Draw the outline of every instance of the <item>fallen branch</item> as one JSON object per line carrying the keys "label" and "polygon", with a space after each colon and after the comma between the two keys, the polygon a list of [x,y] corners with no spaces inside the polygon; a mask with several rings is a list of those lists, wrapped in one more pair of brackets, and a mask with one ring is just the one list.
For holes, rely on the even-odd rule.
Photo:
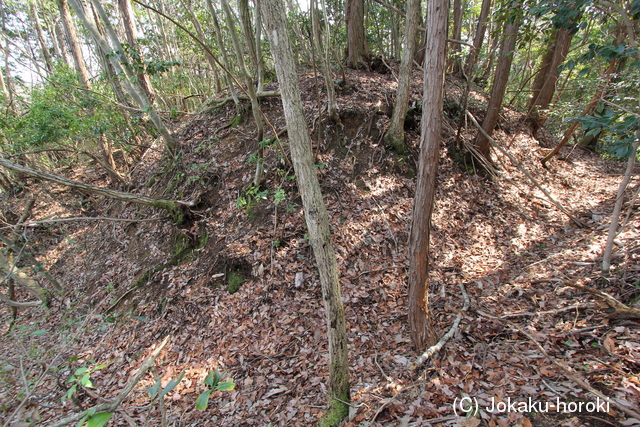
{"label": "fallen branch", "polygon": [[506,322],[513,328],[514,328],[524,335],[537,346],[544,356],[554,364],[562,369],[566,376],[587,391],[599,398],[611,403],[624,413],[636,419],[640,420],[640,413],[631,409],[630,409],[618,402],[619,399],[611,399],[596,389],[589,385],[587,381],[574,372],[572,368],[561,361],[551,357],[542,346],[537,341],[533,336],[522,329],[517,325],[510,322]]}
{"label": "fallen branch", "polygon": [[178,224],[184,222],[185,218],[185,213],[183,208],[190,207],[190,204],[186,202],[151,198],[143,195],[133,194],[96,186],[72,180],[53,174],[32,169],[9,161],[0,157],[0,165],[8,169],[23,173],[29,176],[49,181],[62,185],[81,190],[89,193],[96,194],[123,201],[137,203],[167,210],[171,215],[173,220]]}
{"label": "fallen branch", "polygon": [[423,363],[440,350],[453,335],[457,330],[462,317],[462,312],[467,311],[470,304],[469,298],[463,285],[459,284],[464,300],[464,305],[462,309],[458,314],[451,327],[447,333],[434,345],[425,351],[409,368],[409,370],[414,371],[420,367]]}
{"label": "fallen branch", "polygon": [[615,310],[614,312],[607,315],[608,318],[623,319],[640,319],[640,310],[622,303],[609,294],[589,286],[571,282],[567,280],[562,280],[566,285],[589,292],[602,298],[609,306]]}
{"label": "fallen branch", "polygon": [[43,305],[42,301],[19,302],[17,302],[6,296],[0,293],[0,301],[1,301],[12,307],[21,308],[27,308],[38,307]]}
{"label": "fallen branch", "polygon": [[585,390],[599,398],[612,404],[620,410],[631,417],[640,420],[640,413],[639,413],[618,402],[619,399],[611,399],[598,390],[594,388],[584,379],[569,366],[563,362],[552,357],[548,353],[538,341],[532,335],[525,331],[516,324],[493,315],[477,310],[475,311],[482,316],[493,320],[504,321],[507,325],[516,330],[533,342],[544,356],[546,358],[561,369],[564,373],[566,377],[573,381]]}
{"label": "fallen branch", "polygon": [[[224,98],[211,98],[205,101],[202,105],[208,106],[205,108],[214,108],[222,106],[229,102],[234,101],[232,97],[226,97]],[[264,91],[255,94],[258,99],[269,97],[279,97],[281,92],[277,91]],[[238,99],[243,100],[249,100],[248,95],[242,93],[238,95]],[[201,108],[202,111],[204,108]]]}
{"label": "fallen branch", "polygon": [[151,355],[145,360],[135,375],[127,384],[119,395],[114,400],[96,405],[86,410],[63,419],[49,426],[50,427],[61,427],[71,423],[75,423],[86,417],[90,413],[94,414],[102,412],[111,413],[115,412],[124,400],[146,373],[153,365],[157,357],[169,341],[170,336],[167,336],[162,342],[157,349],[153,351]]}
{"label": "fallen branch", "polygon": [[473,115],[468,110],[466,113],[472,122],[489,141],[492,146],[496,148],[509,158],[514,165],[539,189],[544,193],[547,197],[559,210],[565,214],[578,226],[585,228],[586,224],[574,217],[566,208],[553,198],[549,192],[532,176],[530,172],[526,170],[516,158],[498,144],[497,144],[495,140],[489,136],[479,124]]}
{"label": "fallen branch", "polygon": [[[111,217],[69,217],[65,218],[61,218],[45,220],[25,222],[26,223],[19,224],[20,226],[29,227],[33,227],[42,224],[46,224],[62,222],[98,220],[99,221],[129,222],[141,222],[152,221],[165,220],[169,218],[167,217],[149,218],[139,219],[115,218]],[[11,225],[9,226],[0,227],[0,230],[6,229],[13,228],[17,227],[18,225]],[[2,240],[1,236],[0,240]]]}

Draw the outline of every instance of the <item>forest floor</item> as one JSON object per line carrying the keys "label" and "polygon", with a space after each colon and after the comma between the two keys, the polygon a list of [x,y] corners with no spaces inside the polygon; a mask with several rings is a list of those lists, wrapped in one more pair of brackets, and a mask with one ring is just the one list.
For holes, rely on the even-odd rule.
{"label": "forest floor", "polygon": [[[461,314],[459,327],[448,343],[416,372],[408,369],[418,355],[411,345],[407,323],[407,243],[412,210],[419,139],[419,107],[408,124],[408,153],[402,156],[386,148],[380,139],[388,123],[395,91],[394,75],[351,70],[337,94],[343,128],[321,119],[322,80],[311,73],[301,75],[303,103],[311,132],[320,181],[328,208],[339,267],[349,343],[352,412],[344,426],[584,426],[639,425],[614,404],[594,406],[597,398],[574,381],[576,375],[622,406],[640,408],[640,325],[637,319],[616,318],[600,297],[570,285],[576,283],[600,289],[627,304],[637,303],[640,292],[640,208],[626,203],[622,215],[631,215],[617,242],[612,275],[601,276],[601,259],[617,189],[626,165],[570,146],[544,170],[538,161],[548,149],[532,138],[521,114],[505,110],[495,137],[538,181],[587,227],[579,227],[563,214],[503,155],[494,152],[496,177],[476,175],[471,164],[461,167],[448,154],[456,133],[461,82],[447,80],[444,127],[431,246],[431,306],[441,336]],[[254,168],[249,155],[258,148],[251,113],[246,111],[239,126],[227,126],[236,114],[232,104],[226,104],[175,123],[182,154],[177,161],[167,164],[158,145],[147,150],[132,170],[129,192],[197,202],[185,227],[177,227],[160,211],[85,194],[43,181],[26,180],[24,188],[0,197],[4,225],[16,224],[30,198],[36,198],[29,221],[68,217],[113,217],[132,221],[90,220],[34,223],[24,229],[25,246],[64,286],[64,295],[55,297],[50,308],[23,309],[10,332],[11,312],[4,306],[0,315],[0,422],[9,425],[51,425],[65,416],[115,398],[139,369],[143,361],[168,335],[169,341],[155,362],[155,370],[143,375],[108,425],[160,426],[163,415],[168,426],[311,426],[325,413],[328,360],[325,320],[320,288],[293,173],[281,157],[278,143],[266,149],[265,180],[257,191],[249,190]],[[212,392],[207,410],[194,409],[208,373],[216,369],[235,382],[235,390]],[[97,165],[86,163],[54,172],[95,185],[111,186],[108,176]],[[262,99],[263,110],[278,133],[286,127],[278,97]],[[78,368],[86,368],[93,387],[79,387],[72,399],[62,399],[74,383],[67,380]],[[181,381],[158,403],[148,392],[159,377],[164,385],[183,374]],[[480,410],[477,417],[459,418],[462,397],[473,397]],[[480,92],[472,92],[470,110],[480,120],[486,100]],[[420,72],[415,73],[412,98],[418,108],[422,86]],[[518,404],[503,411],[489,412],[499,402]],[[573,379],[549,358],[573,367]],[[469,142],[476,132],[470,124],[461,134]],[[460,286],[465,289],[471,307],[463,313],[464,298]]]}

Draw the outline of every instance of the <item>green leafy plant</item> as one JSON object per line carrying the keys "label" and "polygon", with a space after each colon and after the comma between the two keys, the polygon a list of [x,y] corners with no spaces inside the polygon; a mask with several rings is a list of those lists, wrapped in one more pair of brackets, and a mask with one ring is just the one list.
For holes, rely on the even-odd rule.
{"label": "green leafy plant", "polygon": [[216,369],[215,371],[210,371],[204,381],[204,383],[208,389],[199,395],[196,401],[195,406],[197,410],[207,410],[210,395],[214,390],[225,391],[229,391],[233,390],[235,386],[233,380],[221,382],[225,372],[220,372]]}
{"label": "green leafy plant", "polygon": [[77,390],[79,386],[87,388],[93,388],[93,384],[91,380],[91,375],[95,372],[103,369],[107,365],[96,365],[88,367],[84,366],[76,369],[72,375],[68,378],[67,383],[72,385],[65,394],[62,399],[63,400],[71,399]]}
{"label": "green leafy plant", "polygon": [[167,394],[171,391],[181,382],[185,375],[184,370],[180,375],[176,377],[171,379],[164,388],[160,389],[161,387],[161,383],[159,378],[153,386],[147,388],[152,400],[156,398],[161,399]]}

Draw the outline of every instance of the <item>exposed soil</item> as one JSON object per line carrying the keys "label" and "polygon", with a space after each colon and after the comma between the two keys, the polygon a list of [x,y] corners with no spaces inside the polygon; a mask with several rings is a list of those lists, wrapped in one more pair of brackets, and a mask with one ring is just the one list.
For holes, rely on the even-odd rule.
{"label": "exposed soil", "polygon": [[[353,413],[344,425],[375,426],[466,425],[454,415],[454,406],[464,395],[478,398],[483,426],[615,426],[629,417],[610,404],[608,412],[538,412],[487,413],[492,401],[591,402],[595,400],[541,354],[535,344],[507,323],[514,322],[537,339],[551,356],[566,363],[608,397],[640,407],[640,326],[637,320],[607,318],[608,310],[595,296],[566,285],[564,280],[590,285],[636,307],[640,291],[640,209],[624,204],[630,220],[619,236],[613,274],[605,279],[599,272],[608,223],[624,164],[568,147],[544,170],[537,161],[545,153],[516,112],[505,111],[495,137],[566,207],[589,226],[580,229],[552,205],[504,156],[493,154],[500,174],[495,177],[472,174],[474,164],[458,166],[447,153],[456,132],[462,82],[447,81],[447,103],[431,249],[431,306],[441,334],[446,332],[464,304],[459,285],[463,285],[472,303],[454,336],[437,355],[416,372],[407,369],[417,356],[408,335],[406,309],[407,244],[417,168],[419,113],[407,125],[409,154],[399,155],[385,147],[381,138],[388,124],[395,94],[394,75],[351,70],[337,94],[342,125],[324,119],[322,79],[306,73],[300,79],[305,114],[332,227],[348,326]],[[0,344],[0,420],[12,425],[36,420],[44,425],[118,395],[151,350],[169,335],[171,340],[155,364],[164,385],[184,371],[184,379],[164,398],[168,426],[310,426],[324,414],[329,360],[320,287],[293,173],[280,153],[288,152],[286,134],[266,151],[264,180],[257,192],[268,191],[243,205],[255,170],[249,155],[258,148],[250,112],[245,112],[240,126],[225,127],[237,112],[231,103],[184,119],[176,132],[182,153],[177,163],[167,166],[157,145],[146,152],[131,174],[130,192],[197,202],[188,224],[177,228],[161,211],[82,194],[44,182],[27,179],[24,188],[0,197],[5,224],[16,222],[30,197],[37,198],[30,221],[66,217],[114,217],[133,221],[84,220],[37,224],[24,229],[26,246],[64,286],[65,294],[54,299],[51,309],[24,309],[9,332],[10,310],[3,308]],[[156,380],[147,373],[109,425],[160,425],[161,413],[146,391]],[[214,391],[206,412],[194,409],[208,372],[217,368],[236,383],[234,391]],[[93,387],[61,403],[70,384],[65,382],[77,367],[107,366],[90,374]],[[111,185],[99,166],[88,164],[55,172],[96,185]],[[265,98],[260,103],[277,133],[286,128],[279,98]],[[469,108],[480,120],[485,99],[474,91]],[[419,107],[422,82],[418,71],[413,78],[412,104]],[[242,284],[233,295],[228,290],[231,273],[242,276]],[[187,241],[188,252],[175,266],[170,262]],[[462,138],[471,142],[476,130],[465,127]],[[284,190],[285,199],[276,204],[276,189]]]}

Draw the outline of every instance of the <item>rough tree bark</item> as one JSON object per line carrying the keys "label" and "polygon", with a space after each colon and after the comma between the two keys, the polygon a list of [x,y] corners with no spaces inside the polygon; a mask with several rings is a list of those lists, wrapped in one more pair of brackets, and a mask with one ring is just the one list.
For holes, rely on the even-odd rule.
{"label": "rough tree bark", "polygon": [[[322,43],[321,32],[319,26],[319,13],[316,0],[311,0],[311,4],[312,36],[313,48],[319,53],[321,66],[327,92],[327,113],[330,119],[335,123],[340,123],[340,118],[337,111],[337,106],[333,76],[329,60],[329,29],[327,28],[325,33],[327,36],[326,43]],[[326,44],[325,48],[322,47]]]}
{"label": "rough tree bark", "polygon": [[328,335],[330,363],[329,384],[329,409],[319,424],[326,426],[337,426],[349,411],[348,403],[350,399],[347,338],[344,312],[340,290],[337,264],[331,237],[328,216],[314,166],[308,130],[303,113],[293,50],[289,39],[284,5],[281,0],[261,0],[260,5],[270,42],[281,93],[291,150],[292,159],[303,204],[306,222],[319,273],[325,308]]}
{"label": "rough tree bark", "polygon": [[394,106],[390,125],[384,137],[385,143],[396,150],[399,153],[404,153],[406,150],[404,128],[404,124],[410,97],[411,75],[412,71],[413,60],[417,46],[418,25],[420,10],[420,5],[419,0],[408,0],[407,5],[407,14],[405,28],[405,45],[402,56],[398,77],[398,84]]}
{"label": "rough tree bark", "polygon": [[[503,39],[500,50],[500,54],[494,77],[493,85],[490,99],[482,126],[487,135],[492,136],[495,127],[498,121],[510,72],[520,22],[520,18],[515,18],[515,20],[507,23],[504,30]],[[478,148],[478,150],[485,159],[490,160],[490,140],[482,133],[478,133],[475,144]],[[514,5],[511,9],[515,9]]]}
{"label": "rough tree bark", "polygon": [[364,5],[363,0],[346,0],[346,21],[347,43],[347,65],[352,68],[357,68],[367,60],[369,56],[369,52],[368,45],[365,33],[364,20]]}
{"label": "rough tree bark", "polygon": [[411,336],[415,348],[420,353],[437,342],[437,336],[429,306],[429,290],[428,281],[430,224],[434,201],[440,142],[442,138],[441,134],[444,84],[446,63],[448,0],[432,0],[429,5],[426,20],[426,52],[424,68],[423,93],[423,109],[421,121],[421,132],[419,166],[409,242],[409,296],[408,318]]}
{"label": "rough tree bark", "polygon": [[71,16],[69,8],[69,4],[67,0],[58,0],[57,2],[61,17],[61,20],[72,55],[75,67],[81,79],[82,84],[86,89],[90,89],[89,76],[85,63],[82,51]]}
{"label": "rough tree bark", "polygon": [[544,125],[546,117],[539,112],[548,108],[553,98],[560,72],[559,67],[565,59],[571,43],[572,37],[572,30],[568,28],[562,27],[556,30],[549,41],[548,47],[532,86],[532,96],[530,99],[528,108],[533,122],[534,132]]}

